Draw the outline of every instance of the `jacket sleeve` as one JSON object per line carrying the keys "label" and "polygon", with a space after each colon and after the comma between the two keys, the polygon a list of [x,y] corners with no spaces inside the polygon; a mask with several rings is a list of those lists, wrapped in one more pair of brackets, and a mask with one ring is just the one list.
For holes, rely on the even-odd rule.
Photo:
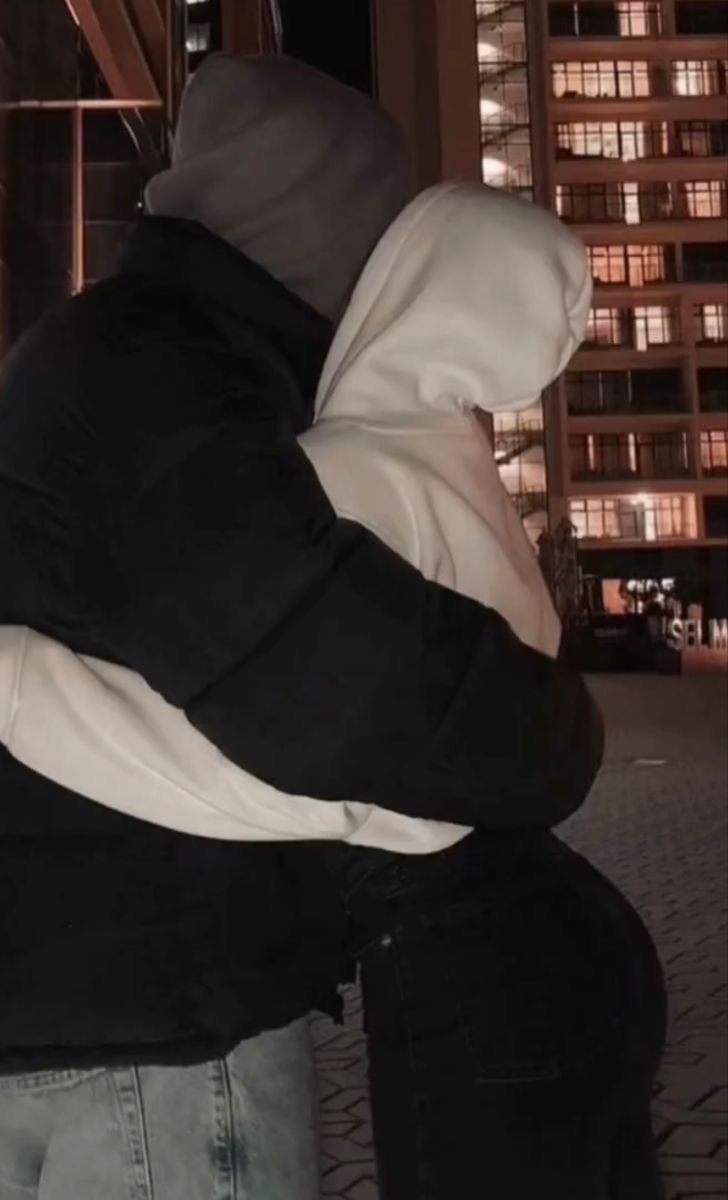
{"label": "jacket sleeve", "polygon": [[578,675],[522,645],[496,613],[426,580],[359,525],[337,519],[294,435],[263,400],[248,397],[240,418],[209,425],[181,454],[167,454],[175,469],[150,471],[148,483],[98,536],[106,545],[107,578],[95,577],[104,616],[96,637],[120,662],[138,672],[234,762],[285,792],[379,805],[409,815],[489,827],[548,826],[563,820],[583,802],[601,762],[601,719]]}

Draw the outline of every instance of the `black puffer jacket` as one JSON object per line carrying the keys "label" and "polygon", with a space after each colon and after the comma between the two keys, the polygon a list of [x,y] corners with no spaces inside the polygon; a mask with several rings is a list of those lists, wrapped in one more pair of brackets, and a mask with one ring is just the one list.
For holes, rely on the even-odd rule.
{"label": "black puffer jacket", "polygon": [[[579,679],[519,644],[496,614],[430,583],[359,527],[336,519],[295,436],[311,421],[313,396],[330,334],[325,322],[227,245],[187,222],[145,218],[132,240],[119,274],[51,314],[9,357],[0,396],[0,622],[30,625],[76,649],[135,668],[235,761],[286,791],[373,801],[406,812],[495,827],[550,824],[573,812],[587,792],[601,755],[601,724]],[[0,1070],[98,1062],[191,1061],[225,1050],[240,1038],[306,1013],[336,980],[345,918],[326,882],[317,847],[229,846],[162,831],[103,809],[40,779],[4,755],[0,759]]]}

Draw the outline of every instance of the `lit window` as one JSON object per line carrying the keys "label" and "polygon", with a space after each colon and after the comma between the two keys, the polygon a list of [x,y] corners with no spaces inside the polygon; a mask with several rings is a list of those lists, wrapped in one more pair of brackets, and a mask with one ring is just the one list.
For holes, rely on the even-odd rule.
{"label": "lit window", "polygon": [[501,160],[491,157],[484,157],[482,160],[482,173],[483,181],[491,186],[499,186],[503,187],[507,186],[508,164]]}
{"label": "lit window", "polygon": [[640,287],[653,283],[661,282],[667,279],[666,258],[666,251],[664,246],[627,246],[628,274],[630,286]]}
{"label": "lit window", "polygon": [[671,495],[651,495],[640,493],[635,495],[610,498],[573,499],[570,503],[570,516],[580,538],[635,540],[651,542],[663,539],[682,539],[695,535],[694,501],[693,496]]}
{"label": "lit window", "polygon": [[624,219],[626,224],[638,224],[642,221],[640,186],[638,183],[626,182],[622,185],[624,200]]}
{"label": "lit window", "polygon": [[702,468],[705,474],[723,476],[728,474],[728,433],[723,430],[718,431],[713,430],[701,432],[700,439]]}
{"label": "lit window", "polygon": [[486,121],[503,112],[503,105],[497,101],[487,98],[480,99],[480,112],[481,120]]}
{"label": "lit window", "polygon": [[674,94],[682,96],[706,96],[719,94],[720,89],[719,63],[714,60],[683,60],[672,63],[672,82]]}
{"label": "lit window", "polygon": [[675,339],[675,314],[668,306],[648,306],[646,307],[636,307],[633,312],[634,345],[636,350],[645,350],[654,345],[671,344]]}
{"label": "lit window", "polygon": [[667,122],[624,121],[620,122],[593,122],[559,123],[556,127],[556,138],[559,157],[596,157],[619,159],[625,162],[664,155],[669,152],[669,140]]}
{"label": "lit window", "polygon": [[625,98],[648,97],[652,94],[652,90],[649,67],[647,61],[618,61],[616,65],[617,79],[617,92],[620,97]]}
{"label": "lit window", "polygon": [[593,278],[600,284],[623,284],[627,282],[625,251],[624,246],[587,246],[587,254]]}
{"label": "lit window", "polygon": [[624,343],[622,310],[615,308],[604,308],[598,307],[592,309],[589,316],[584,342],[584,346],[618,346]]}
{"label": "lit window", "polygon": [[694,307],[696,341],[700,342],[725,343],[728,339],[728,305],[714,303],[698,305]]}
{"label": "lit window", "polygon": [[210,49],[211,41],[211,29],[209,23],[202,23],[189,26],[186,42],[186,47],[189,53],[194,53],[204,52]]}
{"label": "lit window", "polygon": [[602,284],[628,284],[632,287],[641,287],[651,283],[660,282],[666,280],[666,253],[664,246],[619,246],[587,246],[587,252],[590,263],[592,275],[596,281]]}
{"label": "lit window", "polygon": [[725,180],[711,180],[709,181],[688,181],[682,184],[686,201],[688,216],[695,218],[719,218],[725,216],[728,209],[726,201],[727,197],[727,186]]}
{"label": "lit window", "polygon": [[661,6],[653,0],[618,0],[617,5],[619,24],[619,32],[622,36],[633,37],[642,37],[662,33]]}

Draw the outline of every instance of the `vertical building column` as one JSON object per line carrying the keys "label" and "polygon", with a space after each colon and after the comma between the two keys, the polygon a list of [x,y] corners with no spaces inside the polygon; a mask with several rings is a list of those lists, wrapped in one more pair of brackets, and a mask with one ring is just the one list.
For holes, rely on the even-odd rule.
{"label": "vertical building column", "polygon": [[415,180],[418,190],[446,178],[481,180],[481,165],[475,0],[373,0],[376,93],[382,106],[394,116],[409,139],[413,157]]}
{"label": "vertical building column", "polygon": [[546,53],[549,43],[548,0],[531,0],[525,5],[526,23],[529,100],[531,132],[531,147],[534,183],[534,200],[552,211],[555,207],[553,172],[553,149],[551,131],[551,77],[550,64]]}
{"label": "vertical building column", "polygon": [[85,283],[85,258],[84,243],[85,239],[84,190],[84,113],[80,103],[76,103],[71,110],[72,134],[71,183],[72,258],[71,271],[72,292],[76,294],[82,291]]}
{"label": "vertical building column", "polygon": [[676,31],[675,14],[675,5],[674,0],[661,0],[662,28],[662,36],[674,36]]}
{"label": "vertical building column", "polygon": [[226,52],[241,55],[252,55],[276,53],[280,50],[279,41],[279,31],[276,5],[268,0],[221,0],[222,47]]}
{"label": "vertical building column", "polygon": [[554,530],[564,518],[569,517],[570,465],[568,407],[565,381],[563,377],[545,391],[542,398],[548,503],[549,529]]}

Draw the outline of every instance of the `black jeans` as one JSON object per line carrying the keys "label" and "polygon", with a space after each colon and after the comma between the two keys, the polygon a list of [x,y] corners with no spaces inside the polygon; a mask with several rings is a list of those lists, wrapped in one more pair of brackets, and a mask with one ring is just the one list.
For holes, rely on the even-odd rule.
{"label": "black jeans", "polygon": [[359,936],[366,944],[360,953],[369,1053],[375,1141],[383,1200],[658,1200],[661,1194],[650,1116],[651,1089],[664,1044],[666,1006],[663,976],[651,938],[627,900],[591,866],[550,835],[528,841],[474,837],[435,859],[389,862],[361,885],[352,905]]}

